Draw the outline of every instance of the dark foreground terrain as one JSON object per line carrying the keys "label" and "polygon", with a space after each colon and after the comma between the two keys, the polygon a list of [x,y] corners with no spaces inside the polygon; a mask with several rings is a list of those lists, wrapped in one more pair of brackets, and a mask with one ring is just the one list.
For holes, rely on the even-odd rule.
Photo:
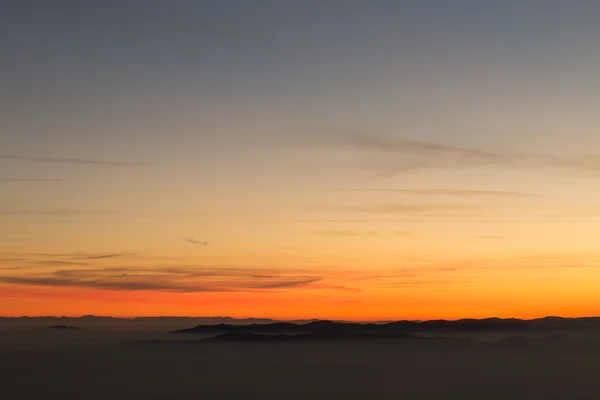
{"label": "dark foreground terrain", "polygon": [[35,329],[1,332],[0,339],[5,346],[12,337],[11,347],[0,348],[0,399],[251,399],[557,399],[600,399],[600,338],[596,334],[572,335],[539,334],[534,337],[515,335],[498,340],[484,340],[404,335],[338,337],[334,334],[303,336],[301,340],[290,338],[284,340],[252,334],[231,335],[212,338],[154,332],[100,332],[87,329]]}

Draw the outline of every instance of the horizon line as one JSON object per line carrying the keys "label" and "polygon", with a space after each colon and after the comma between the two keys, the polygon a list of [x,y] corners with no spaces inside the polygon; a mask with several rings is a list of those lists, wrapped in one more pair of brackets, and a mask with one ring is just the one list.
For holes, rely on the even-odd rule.
{"label": "horizon line", "polygon": [[467,317],[446,319],[444,318],[420,319],[405,319],[387,318],[366,320],[360,319],[315,318],[289,318],[281,319],[270,317],[241,317],[219,316],[168,316],[164,315],[114,316],[86,314],[77,316],[64,316],[41,315],[33,316],[29,315],[13,316],[6,316],[0,315],[0,319],[21,319],[28,318],[32,319],[39,318],[66,318],[70,319],[93,318],[101,318],[123,320],[132,320],[144,318],[165,319],[174,319],[178,318],[195,319],[221,319],[244,320],[270,320],[276,322],[311,321],[353,322],[356,323],[382,322],[415,321],[423,322],[432,321],[450,321],[473,320],[485,320],[489,319],[512,320],[531,321],[554,318],[563,319],[573,319],[600,318],[600,315],[584,315],[571,317],[556,315],[547,315],[540,317],[527,318],[509,317],[499,317],[495,316],[487,317]]}

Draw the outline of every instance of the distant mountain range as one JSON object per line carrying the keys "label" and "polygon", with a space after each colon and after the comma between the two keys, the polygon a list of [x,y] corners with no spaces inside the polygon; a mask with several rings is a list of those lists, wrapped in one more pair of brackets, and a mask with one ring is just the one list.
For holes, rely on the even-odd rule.
{"label": "distant mountain range", "polygon": [[[255,318],[239,319],[228,317],[144,317],[126,318],[87,315],[79,317],[56,317],[50,316],[28,317],[0,317],[0,330],[11,329],[31,329],[44,328],[52,326],[70,326],[96,330],[112,330],[129,331],[150,330],[167,332],[197,325],[213,325],[222,324],[231,325],[268,324],[279,322],[268,318]],[[312,322],[316,320],[297,320],[289,322],[301,324]]]}
{"label": "distant mountain range", "polygon": [[7,328],[35,328],[63,326],[103,330],[149,330],[167,332],[174,334],[202,334],[209,335],[236,334],[266,334],[270,335],[283,334],[333,334],[355,335],[368,334],[394,334],[401,333],[422,335],[427,334],[449,334],[466,332],[473,333],[558,331],[577,331],[600,332],[600,317],[567,318],[557,317],[548,317],[530,320],[492,318],[478,319],[414,321],[407,320],[363,323],[311,319],[307,320],[279,321],[267,318],[256,318],[238,319],[224,316],[210,317],[149,317],[121,318],[88,315],[80,317],[53,317],[49,316],[33,317],[0,317],[0,329]]}
{"label": "distant mountain range", "polygon": [[209,334],[213,335],[234,334],[266,334],[275,335],[282,334],[295,335],[318,334],[354,335],[411,334],[446,334],[466,332],[475,333],[508,332],[522,332],[580,330],[600,330],[600,318],[569,318],[547,317],[531,320],[489,318],[485,319],[437,320],[419,322],[413,321],[399,321],[380,323],[362,323],[340,322],[321,320],[306,323],[284,322],[276,322],[264,324],[223,324],[201,325],[190,328],[172,331],[171,334]]}

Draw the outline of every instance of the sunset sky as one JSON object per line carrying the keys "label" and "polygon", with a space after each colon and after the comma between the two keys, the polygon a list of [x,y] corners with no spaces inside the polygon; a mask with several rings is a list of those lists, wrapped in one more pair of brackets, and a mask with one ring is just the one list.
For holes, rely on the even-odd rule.
{"label": "sunset sky", "polygon": [[181,0],[33,1],[1,1],[0,7],[0,315],[172,315],[292,318],[330,318],[356,320],[491,317],[583,316],[600,314],[600,23],[599,1],[334,1],[191,1]]}

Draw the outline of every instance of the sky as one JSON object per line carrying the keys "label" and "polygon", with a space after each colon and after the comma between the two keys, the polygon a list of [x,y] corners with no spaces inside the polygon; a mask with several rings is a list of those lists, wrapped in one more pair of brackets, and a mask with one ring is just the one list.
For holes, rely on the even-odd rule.
{"label": "sky", "polygon": [[333,318],[349,320],[567,316],[597,315],[600,311],[600,251],[597,240],[600,229],[600,82],[596,76],[600,68],[600,3],[592,1],[340,1],[241,1],[133,0],[79,1],[5,0],[0,3],[0,315],[173,315],[294,318]]}

